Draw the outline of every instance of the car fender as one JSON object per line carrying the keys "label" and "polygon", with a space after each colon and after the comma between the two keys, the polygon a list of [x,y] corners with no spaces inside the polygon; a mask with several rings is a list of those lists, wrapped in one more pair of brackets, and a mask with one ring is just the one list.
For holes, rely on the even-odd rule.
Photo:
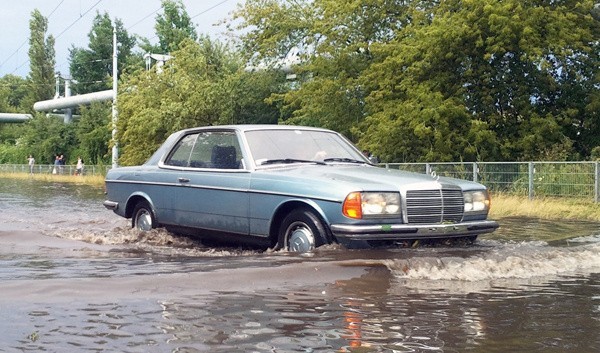
{"label": "car fender", "polygon": [[133,210],[138,201],[142,199],[146,201],[151,207],[155,217],[158,220],[156,213],[156,209],[154,203],[151,198],[147,193],[143,192],[134,192],[128,197],[126,204],[126,218],[131,218],[132,216]]}
{"label": "car fender", "polygon": [[275,209],[272,217],[270,221],[270,236],[276,239],[281,222],[287,213],[296,208],[301,207],[306,207],[311,209],[316,212],[323,221],[323,225],[330,234],[330,223],[328,218],[320,205],[313,200],[300,198],[294,198],[292,199],[287,199],[281,202]]}

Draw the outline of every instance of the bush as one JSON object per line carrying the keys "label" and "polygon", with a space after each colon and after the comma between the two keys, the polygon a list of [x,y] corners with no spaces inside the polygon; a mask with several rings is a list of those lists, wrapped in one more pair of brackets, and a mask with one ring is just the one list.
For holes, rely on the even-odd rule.
{"label": "bush", "polygon": [[27,164],[27,160],[28,154],[24,149],[19,146],[15,145],[0,144],[0,164]]}

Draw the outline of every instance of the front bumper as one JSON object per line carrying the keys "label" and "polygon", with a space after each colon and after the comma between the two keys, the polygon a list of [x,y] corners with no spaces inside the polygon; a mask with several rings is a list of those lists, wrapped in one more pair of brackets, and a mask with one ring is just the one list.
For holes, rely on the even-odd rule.
{"label": "front bumper", "polygon": [[376,225],[349,225],[335,224],[330,227],[333,234],[337,239],[352,240],[396,240],[419,239],[451,238],[477,235],[487,233],[491,233],[499,227],[498,222],[487,220],[480,221],[472,221],[453,224],[396,224],[384,225],[380,224]]}

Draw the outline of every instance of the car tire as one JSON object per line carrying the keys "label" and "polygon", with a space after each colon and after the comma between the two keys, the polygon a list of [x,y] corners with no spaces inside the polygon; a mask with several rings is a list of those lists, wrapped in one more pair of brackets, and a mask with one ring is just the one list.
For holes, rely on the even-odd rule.
{"label": "car tire", "polygon": [[302,253],[309,252],[322,245],[328,243],[327,238],[327,231],[320,218],[314,211],[303,208],[292,210],[283,220],[280,228],[278,240],[278,248],[282,248],[288,251]]}
{"label": "car tire", "polygon": [[153,212],[151,207],[147,201],[141,201],[136,204],[133,212],[132,221],[132,228],[134,228],[143,231],[149,231],[156,227],[157,223]]}

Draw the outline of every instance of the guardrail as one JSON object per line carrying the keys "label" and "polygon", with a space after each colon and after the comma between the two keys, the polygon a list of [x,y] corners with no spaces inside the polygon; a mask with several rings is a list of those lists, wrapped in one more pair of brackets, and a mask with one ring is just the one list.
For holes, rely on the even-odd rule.
{"label": "guardrail", "polygon": [[[60,166],[56,165],[36,164],[32,168],[27,164],[0,164],[0,173],[22,173],[45,174],[75,175],[77,170],[76,165],[64,165]],[[94,165],[85,165],[82,174],[93,176],[99,175],[104,176],[111,167],[112,166]]]}
{"label": "guardrail", "polygon": [[454,163],[394,163],[380,164],[386,168],[398,169],[422,173],[453,177],[461,179],[476,181],[486,185],[493,192],[506,193],[521,196],[526,196],[530,199],[537,197],[568,197],[593,199],[595,203],[600,201],[600,177],[599,162],[472,162]]}

